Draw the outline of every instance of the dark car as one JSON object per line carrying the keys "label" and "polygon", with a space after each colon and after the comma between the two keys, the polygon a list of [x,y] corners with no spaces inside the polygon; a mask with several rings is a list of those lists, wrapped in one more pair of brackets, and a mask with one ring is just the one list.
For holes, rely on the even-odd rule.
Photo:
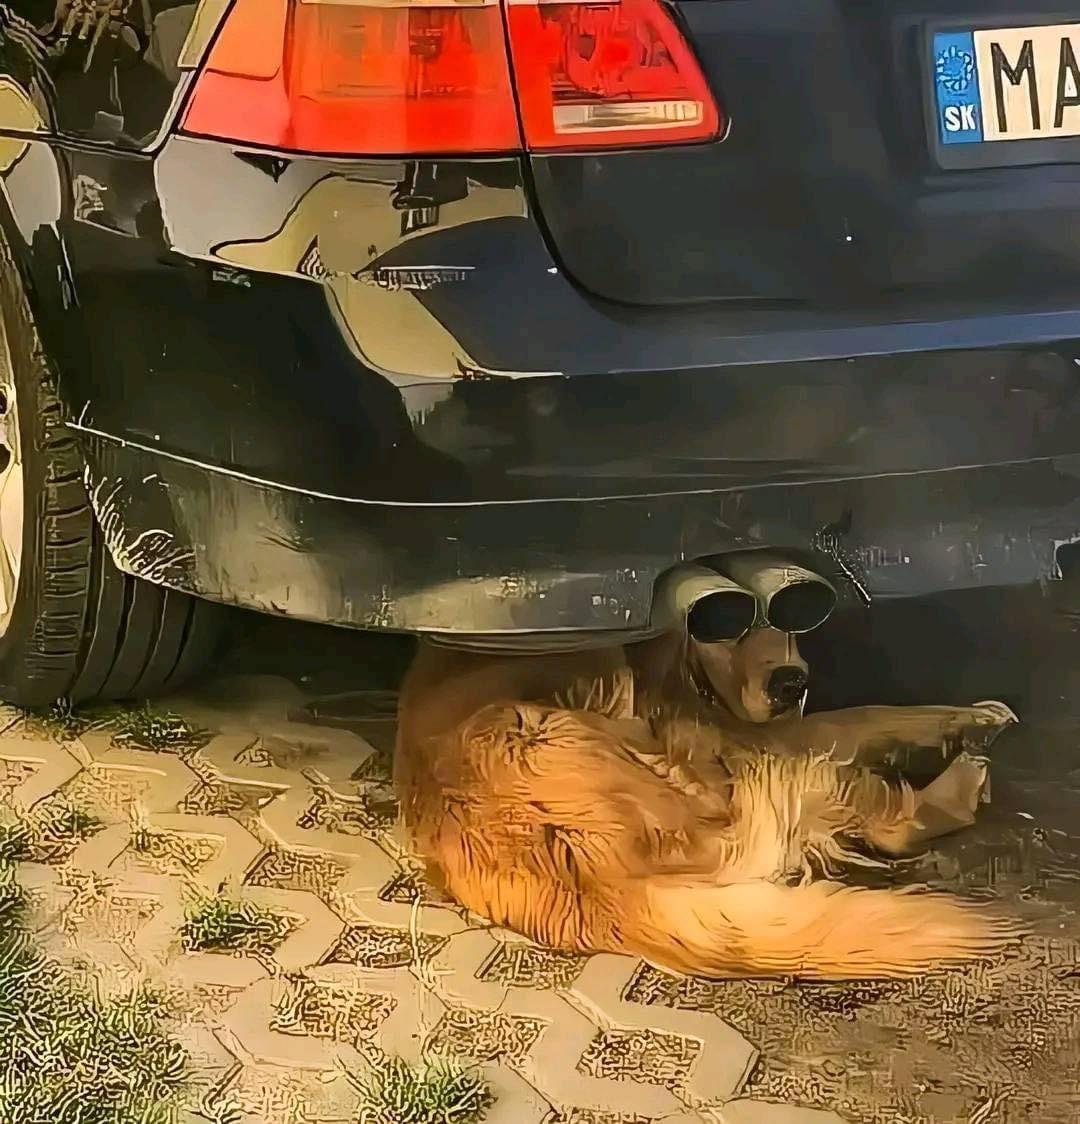
{"label": "dark car", "polygon": [[0,4],[0,314],[2,318],[0,501],[0,696],[25,704],[151,694],[182,680],[213,648],[221,604],[364,629],[452,634],[465,643],[527,646],[647,632],[656,579],[679,561],[764,546],[803,558],[857,599],[1040,581],[1057,575],[1059,548],[1080,536],[1080,4],[1075,0],[558,0],[8,0]]}

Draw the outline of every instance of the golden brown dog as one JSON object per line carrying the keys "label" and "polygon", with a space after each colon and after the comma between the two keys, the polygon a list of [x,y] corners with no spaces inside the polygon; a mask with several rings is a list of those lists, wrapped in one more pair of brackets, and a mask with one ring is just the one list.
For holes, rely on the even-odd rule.
{"label": "golden brown dog", "polygon": [[874,771],[898,745],[939,748],[957,740],[979,749],[1015,717],[999,703],[969,707],[863,708],[801,717],[805,669],[793,637],[759,623],[736,642],[702,643],[678,632],[626,648],[536,656],[476,654],[422,643],[401,691],[395,773],[403,820],[436,885],[475,912],[554,948],[636,954],[669,969],[700,975],[788,974],[819,978],[911,975],[935,964],[992,954],[1017,936],[1015,928],[942,893],[846,887],[831,878],[846,863],[881,864],[872,855],[900,856],[938,835],[971,823],[986,780],[985,761],[962,750],[930,785],[918,791],[902,780],[888,781]]}

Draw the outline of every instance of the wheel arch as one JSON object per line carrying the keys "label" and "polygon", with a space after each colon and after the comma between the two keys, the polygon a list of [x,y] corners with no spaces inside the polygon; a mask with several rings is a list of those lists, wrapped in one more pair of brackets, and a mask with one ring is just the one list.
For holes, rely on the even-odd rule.
{"label": "wheel arch", "polygon": [[[44,135],[25,111],[26,131],[0,130],[0,312],[12,330],[12,380],[26,414],[18,417],[23,452],[32,523],[22,525],[22,572],[16,583],[17,602],[0,643],[0,688],[5,698],[23,705],[44,705],[61,696],[76,701],[146,697],[181,684],[212,656],[222,635],[220,614],[184,595],[134,578],[118,569],[84,478],[90,449],[70,424],[84,409],[77,380],[86,363],[89,323],[82,310],[66,238],[76,230],[77,212],[72,150]],[[11,110],[11,86],[0,86]]]}
{"label": "wheel arch", "polygon": [[78,316],[78,297],[63,234],[64,219],[72,214],[73,198],[69,168],[62,149],[43,138],[0,135],[0,233],[3,255],[18,272],[34,324],[58,383],[58,390],[68,413],[78,411],[78,404],[66,399],[64,374],[78,352],[84,331]]}

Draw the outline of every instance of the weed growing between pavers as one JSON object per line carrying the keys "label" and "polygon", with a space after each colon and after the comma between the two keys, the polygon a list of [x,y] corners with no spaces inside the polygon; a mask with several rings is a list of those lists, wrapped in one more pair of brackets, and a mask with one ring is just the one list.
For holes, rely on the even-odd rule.
{"label": "weed growing between pavers", "polygon": [[292,930],[293,926],[289,919],[248,900],[237,901],[223,896],[202,899],[189,914],[181,931],[182,940],[186,951],[241,951],[270,955]]}
{"label": "weed growing between pavers", "polygon": [[148,703],[124,706],[114,704],[79,708],[63,699],[46,709],[23,712],[23,718],[29,731],[61,742],[73,740],[93,730],[112,733],[113,743],[120,747],[183,754],[202,747],[210,738],[210,733],[197,727],[178,714],[157,709]]}
{"label": "weed growing between pavers", "polygon": [[112,732],[114,744],[122,747],[184,754],[202,747],[210,738],[209,732],[198,728],[179,715],[172,712],[158,710],[148,704],[134,707],[118,708],[103,727]]}
{"label": "weed growing between pavers", "polygon": [[[29,859],[32,852],[32,833],[30,827],[23,819],[10,818],[0,819],[0,871],[11,864]],[[5,810],[0,808],[0,815]],[[1,922],[4,915],[0,915]]]}
{"label": "weed growing between pavers", "polygon": [[21,861],[48,862],[62,858],[86,839],[104,828],[103,822],[58,795],[40,804],[27,816],[4,819],[0,811],[0,862],[17,862]]}
{"label": "weed growing between pavers", "polygon": [[59,700],[46,708],[21,711],[22,718],[29,732],[59,742],[72,741],[91,728],[94,722],[87,712],[79,711],[68,700]]}
{"label": "weed growing between pavers", "polygon": [[27,904],[10,863],[0,861],[0,1120],[57,1124],[173,1124],[185,1089],[186,1057],[182,1047],[166,1034],[163,1003],[146,989],[106,1000],[81,984],[37,948],[27,925]]}
{"label": "weed growing between pavers", "polygon": [[481,1073],[450,1059],[433,1058],[413,1067],[400,1058],[388,1057],[379,1061],[367,1074],[350,1074],[349,1080],[360,1096],[358,1124],[474,1124],[482,1119],[486,1109],[493,1103],[492,1095]]}

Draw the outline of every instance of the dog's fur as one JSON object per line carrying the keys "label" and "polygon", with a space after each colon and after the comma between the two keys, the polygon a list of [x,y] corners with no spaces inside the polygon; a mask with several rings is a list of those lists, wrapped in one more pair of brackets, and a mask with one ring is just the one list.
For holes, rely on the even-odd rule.
{"label": "dog's fur", "polygon": [[998,703],[972,707],[866,708],[801,717],[801,704],[777,717],[767,691],[768,674],[777,665],[804,667],[792,637],[757,628],[739,643],[703,645],[678,634],[631,647],[568,655],[510,656],[471,654],[422,643],[401,691],[395,777],[404,822],[436,885],[474,912],[557,949],[634,953],[672,970],[708,976],[782,974],[824,979],[911,975],[935,964],[992,954],[1016,936],[1015,928],[944,894],[844,886],[830,878],[846,863],[875,864],[873,853],[902,856],[928,839],[972,822],[986,780],[985,760],[960,751],[937,779],[921,790],[873,771],[898,746],[980,745],[1015,718]]}

